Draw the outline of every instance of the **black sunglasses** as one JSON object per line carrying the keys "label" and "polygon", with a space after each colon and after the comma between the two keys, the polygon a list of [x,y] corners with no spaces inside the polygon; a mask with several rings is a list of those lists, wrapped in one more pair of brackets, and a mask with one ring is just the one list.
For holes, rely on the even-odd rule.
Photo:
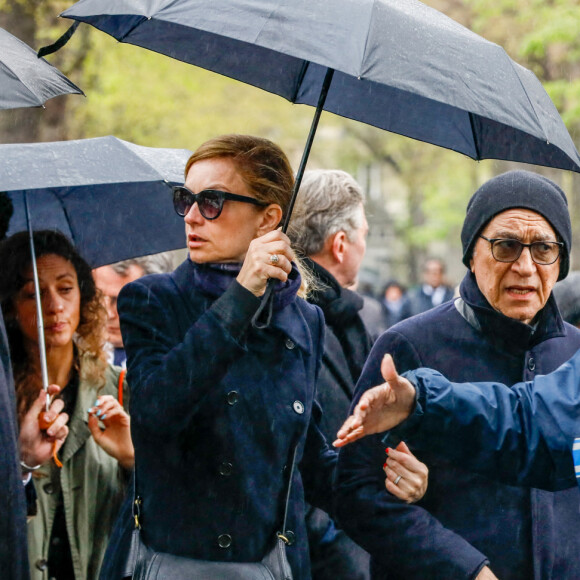
{"label": "black sunglasses", "polygon": [[498,238],[490,239],[482,235],[479,236],[491,244],[491,249],[494,259],[500,262],[509,263],[514,262],[518,260],[524,248],[529,248],[532,260],[539,265],[549,265],[554,263],[558,258],[564,245],[562,242],[546,241],[539,241],[526,244],[514,239]]}
{"label": "black sunglasses", "polygon": [[196,203],[201,214],[206,220],[213,220],[219,217],[223,209],[224,202],[227,200],[248,203],[264,207],[269,204],[248,196],[244,196],[218,190],[210,189],[203,190],[197,194],[194,193],[184,186],[173,186],[173,202],[174,208],[177,214],[183,217],[189,212],[192,206]]}

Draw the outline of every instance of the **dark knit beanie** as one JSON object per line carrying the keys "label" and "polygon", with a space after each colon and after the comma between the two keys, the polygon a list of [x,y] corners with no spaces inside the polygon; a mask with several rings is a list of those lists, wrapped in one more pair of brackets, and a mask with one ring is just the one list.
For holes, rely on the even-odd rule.
{"label": "dark knit beanie", "polygon": [[463,262],[469,269],[473,248],[482,229],[494,216],[508,209],[523,208],[534,211],[541,215],[548,221],[564,244],[564,248],[560,258],[559,280],[564,279],[569,272],[569,256],[571,245],[571,225],[566,196],[560,187],[544,176],[527,171],[510,171],[489,180],[474,193],[468,204],[461,234],[463,250]]}

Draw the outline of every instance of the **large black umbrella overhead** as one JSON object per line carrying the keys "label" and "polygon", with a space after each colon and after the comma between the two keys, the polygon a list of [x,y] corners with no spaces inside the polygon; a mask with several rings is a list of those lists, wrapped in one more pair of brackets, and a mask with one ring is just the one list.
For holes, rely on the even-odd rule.
{"label": "large black umbrella overhead", "polygon": [[[501,47],[484,39],[417,0],[146,0],[80,0],[60,16],[91,24],[120,41],[147,48],[261,88],[297,103],[316,105],[316,112],[296,179],[293,201],[298,190],[322,109],[394,132],[450,149],[477,159],[496,158],[580,171],[580,157],[555,107],[534,74],[512,61]],[[283,228],[286,232],[293,206],[292,202]]]}
{"label": "large black umbrella overhead", "polygon": [[14,207],[8,234],[28,229],[31,243],[32,266],[36,293],[37,322],[43,387],[47,393],[47,411],[49,405],[47,372],[42,311],[32,232],[33,229],[58,229],[68,236],[88,263],[94,267],[130,258],[184,247],[184,228],[182,219],[173,212],[170,185],[183,182],[183,171],[190,152],[186,150],[150,148],[139,146],[110,136],[92,139],[46,143],[0,145],[0,191],[8,192]]}
{"label": "large black umbrella overhead", "polygon": [[335,71],[324,109],[393,132],[454,150],[476,159],[497,158],[580,171],[580,157],[554,105],[535,76],[509,58],[506,51],[417,0],[201,0],[80,0],[61,15],[92,25],[123,42],[141,46],[261,88],[296,103],[317,104],[328,68]]}
{"label": "large black umbrella overhead", "polygon": [[46,101],[57,96],[68,94],[83,94],[82,90],[65,77],[60,71],[43,59],[39,58],[34,50],[2,28],[0,28],[0,109],[8,109],[43,106]]}

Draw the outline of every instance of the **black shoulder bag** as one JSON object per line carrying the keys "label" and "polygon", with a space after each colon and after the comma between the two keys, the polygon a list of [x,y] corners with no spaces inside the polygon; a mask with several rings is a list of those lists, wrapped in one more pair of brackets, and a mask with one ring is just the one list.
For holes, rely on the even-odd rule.
{"label": "black shoulder bag", "polygon": [[286,531],[286,525],[297,452],[298,443],[294,449],[287,490],[282,531],[276,533],[273,547],[260,562],[252,563],[221,562],[193,559],[155,551],[144,544],[140,535],[140,507],[142,502],[137,493],[136,468],[135,472],[135,485],[133,509],[134,527],[131,546],[125,576],[132,576],[134,580],[192,580],[196,579],[229,580],[293,580],[292,572],[286,554],[286,545],[292,543],[293,533]]}

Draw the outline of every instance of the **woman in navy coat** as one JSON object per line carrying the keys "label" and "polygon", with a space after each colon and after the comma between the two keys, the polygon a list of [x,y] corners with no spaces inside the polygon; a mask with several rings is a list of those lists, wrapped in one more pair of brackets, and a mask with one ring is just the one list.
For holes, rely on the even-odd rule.
{"label": "woman in navy coat", "polygon": [[[187,162],[185,187],[174,189],[174,209],[184,216],[189,257],[174,273],[144,277],[126,286],[118,297],[121,326],[128,359],[128,382],[131,386],[132,432],[136,454],[137,492],[142,498],[142,539],[155,550],[192,558],[229,562],[259,561],[274,545],[276,531],[281,529],[292,455],[297,444],[297,468],[294,473],[288,525],[296,541],[286,549],[295,578],[308,579],[310,575],[303,511],[303,500],[329,511],[335,458],[317,426],[314,387],[320,365],[324,323],[320,310],[298,297],[302,283],[287,236],[277,229],[287,209],[293,184],[293,173],[284,152],[268,140],[233,134],[215,138],[202,145]],[[250,325],[270,277],[277,280],[272,321],[267,329],[257,330]]]}

